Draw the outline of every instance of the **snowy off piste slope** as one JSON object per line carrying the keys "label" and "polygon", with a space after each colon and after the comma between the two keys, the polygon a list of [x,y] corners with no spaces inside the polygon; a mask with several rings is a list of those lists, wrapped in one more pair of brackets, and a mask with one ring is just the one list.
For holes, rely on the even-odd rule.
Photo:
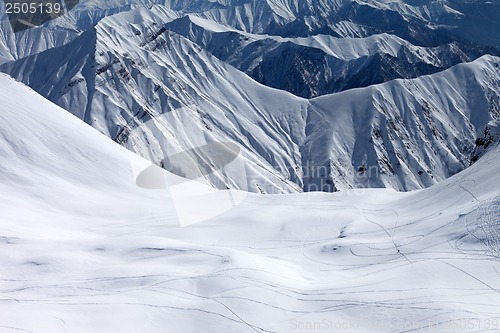
{"label": "snowy off piste slope", "polygon": [[[336,193],[307,193],[288,195],[249,195],[235,208],[202,223],[183,228],[179,227],[176,207],[170,190],[147,190],[137,186],[134,175],[149,164],[10,77],[0,74],[0,178],[2,182],[0,189],[0,332],[221,332],[299,332],[318,323],[356,327],[356,332],[407,332],[409,327],[420,327],[420,332],[457,331],[456,325],[467,325],[460,332],[499,331],[493,328],[500,304],[500,250],[499,217],[500,199],[498,169],[500,150],[495,142],[471,167],[427,189],[405,193],[389,189],[347,190]],[[204,185],[192,185],[190,195],[207,190]]]}
{"label": "snowy off piste slope", "polygon": [[[403,191],[430,186],[467,167],[472,160],[475,142],[489,122],[499,118],[499,61],[497,57],[484,56],[474,62],[458,65],[440,73],[411,80],[398,80],[308,100],[261,85],[183,36],[167,29],[175,14],[161,6],[155,6],[150,10],[139,8],[107,17],[68,44],[2,65],[0,69],[15,77],[119,143],[155,163],[175,172],[184,169],[168,157],[211,142],[232,142],[242,146],[242,156],[246,159],[247,178],[230,173],[225,177],[215,174],[208,179],[214,187],[243,189],[253,192],[278,193],[318,190],[329,191],[357,187],[388,187]],[[334,42],[346,49],[344,55],[348,58],[371,46],[380,52],[382,45],[387,49],[398,48],[397,39],[386,35],[363,41],[358,40]],[[309,43],[317,43],[318,39],[310,38]]]}

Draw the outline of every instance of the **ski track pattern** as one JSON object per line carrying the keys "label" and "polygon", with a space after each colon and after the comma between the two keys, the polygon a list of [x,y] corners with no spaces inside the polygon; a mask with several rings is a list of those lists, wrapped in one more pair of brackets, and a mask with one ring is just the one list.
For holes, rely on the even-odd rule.
{"label": "ski track pattern", "polygon": [[468,222],[477,224],[476,237],[481,240],[481,241],[492,255],[498,259],[500,259],[500,196],[481,202],[478,206],[475,213],[475,219]]}

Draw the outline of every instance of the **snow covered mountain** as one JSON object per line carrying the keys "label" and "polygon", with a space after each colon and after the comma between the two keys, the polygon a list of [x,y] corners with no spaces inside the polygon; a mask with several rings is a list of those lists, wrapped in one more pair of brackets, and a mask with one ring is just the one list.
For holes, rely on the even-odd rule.
{"label": "snow covered mountain", "polygon": [[[148,8],[162,0],[85,0],[78,2],[72,10],[65,14],[38,27],[14,33],[9,21],[2,2],[0,2],[0,64],[9,61],[21,58],[47,50],[51,48],[62,46],[75,38],[84,31],[91,28],[105,17],[137,7]],[[172,11],[165,8],[163,12],[170,15],[175,18],[177,14]]]}
{"label": "snow covered mountain", "polygon": [[[442,26],[430,26],[446,16],[460,15],[453,11],[453,3],[433,3],[325,1],[168,1],[159,5],[154,1],[82,1],[68,14],[42,27],[21,32],[14,37],[2,29],[5,61],[0,70],[11,75],[129,149],[179,175],[186,176],[192,161],[175,161],[172,156],[210,143],[227,142],[240,145],[247,174],[215,172],[205,176],[214,187],[244,189],[254,192],[275,193],[319,190],[328,191],[364,186],[409,190],[430,186],[462,170],[482,154],[479,145],[487,125],[499,118],[498,58],[486,55],[474,62],[426,77],[421,77],[473,59],[490,50],[481,44],[468,45],[448,30],[444,39],[438,39]],[[408,36],[397,29],[399,20],[406,27],[415,24],[433,32],[428,36],[418,29],[413,32],[426,40],[414,45],[398,36]],[[348,18],[351,26],[363,22],[363,34],[344,34],[331,32]],[[296,24],[301,20],[307,21],[306,29]],[[276,33],[284,36],[256,34],[252,32]],[[313,35],[322,29],[331,35]],[[337,38],[333,36],[354,36],[363,38]],[[419,77],[404,81],[391,79]]]}
{"label": "snow covered mountain", "polygon": [[[242,144],[244,156],[249,158],[248,172],[256,175],[249,178],[253,184],[247,184],[247,179],[232,179],[237,184],[224,184],[218,187],[250,188],[257,192],[256,180],[265,180],[269,191],[293,191],[301,189],[296,184],[283,178],[269,161],[261,157],[278,158],[277,166],[286,171],[287,165],[296,165],[300,162],[296,141],[301,131],[301,120],[293,121],[293,117],[301,117],[306,107],[307,102],[287,93],[267,88],[256,83],[242,73],[220,61],[179,36],[164,32],[160,26],[151,21],[141,22],[135,25],[123,24],[128,32],[113,33],[115,27],[122,19],[101,21],[96,29],[85,32],[81,37],[60,49],[52,49],[7,65],[5,69],[23,80],[36,90],[115,140],[159,164],[170,155],[211,142],[233,141]],[[59,84],[49,86],[37,81],[40,76],[39,69],[46,73],[46,67],[58,63],[51,75],[53,81]],[[283,105],[269,104],[270,99],[283,100]],[[142,17],[138,11],[123,14]],[[297,124],[297,128],[290,128],[289,121]],[[298,112],[290,112],[290,108],[296,108]]]}
{"label": "snow covered mountain", "polygon": [[[0,213],[0,330],[5,333],[24,331],[44,333],[75,332],[166,332],[215,332],[223,329],[233,332],[295,332],[319,325],[334,330],[338,327],[351,327],[361,333],[405,332],[410,326],[426,333],[451,330],[469,333],[497,324],[500,283],[498,277],[500,252],[498,170],[500,147],[495,142],[480,159],[469,168],[432,187],[419,191],[400,193],[387,189],[348,190],[337,193],[304,193],[292,195],[249,195],[239,206],[201,224],[181,229],[176,223],[177,209],[170,190],[148,190],[135,185],[134,170],[148,165],[147,161],[133,154],[13,79],[1,74],[0,79]],[[215,194],[228,191],[215,191],[208,197],[212,208],[222,204]],[[190,188],[190,195],[206,191],[203,185]],[[456,71],[466,72],[468,66],[460,66]]]}
{"label": "snow covered mountain", "polygon": [[[497,17],[500,10],[500,3],[496,1],[433,0],[429,1],[409,0],[405,1],[383,0],[269,0],[199,1],[195,2],[183,0],[166,2],[173,8],[181,11],[196,12],[203,17],[243,31],[290,37],[302,37],[319,34],[326,34],[338,37],[366,37],[370,35],[390,32],[415,44],[427,46],[435,46],[454,41],[468,42],[478,45],[500,46],[500,40],[496,33],[500,27]],[[207,8],[207,2],[212,8]]]}
{"label": "snow covered mountain", "polygon": [[175,20],[165,25],[166,29],[182,35],[222,60],[243,71],[259,82],[268,86],[288,91],[300,97],[311,98],[348,89],[367,86],[400,78],[412,78],[441,71],[459,63],[470,61],[485,53],[485,49],[463,45],[455,42],[435,47],[418,47],[394,35],[388,34],[374,35],[364,38],[337,38],[327,35],[318,35],[302,38],[285,38],[274,36],[249,34],[222,26],[210,21],[191,15]]}
{"label": "snow covered mountain", "polygon": [[450,176],[470,164],[477,130],[498,117],[499,99],[498,58],[486,56],[472,63],[457,66],[448,71],[413,80],[393,81],[380,85],[307,100],[259,84],[233,67],[223,62],[184,37],[167,30],[161,23],[165,20],[161,11],[139,9],[104,18],[96,26],[63,47],[55,48],[0,66],[1,71],[7,72],[121,144],[171,171],[182,169],[180,165],[165,163],[170,155],[212,142],[232,142],[242,146],[242,156],[246,157],[248,177],[214,175],[209,181],[218,188],[243,188],[255,192],[273,193],[316,190],[331,191],[359,186],[384,187],[407,190],[429,186]]}
{"label": "snow covered mountain", "polygon": [[107,16],[139,7],[150,8],[159,3],[164,9],[169,8],[171,14],[178,17],[189,12],[216,22],[243,31],[287,37],[304,37],[323,34],[339,37],[367,37],[375,34],[390,33],[417,45],[430,46],[438,46],[453,42],[491,48],[477,52],[499,54],[500,38],[496,32],[500,29],[500,24],[496,18],[500,11],[500,3],[493,1],[436,0],[430,1],[409,0],[405,1],[332,0],[201,0],[81,0],[70,12],[40,27],[13,34],[4,7],[0,5],[0,63],[13,59],[17,59],[49,48],[63,45]]}

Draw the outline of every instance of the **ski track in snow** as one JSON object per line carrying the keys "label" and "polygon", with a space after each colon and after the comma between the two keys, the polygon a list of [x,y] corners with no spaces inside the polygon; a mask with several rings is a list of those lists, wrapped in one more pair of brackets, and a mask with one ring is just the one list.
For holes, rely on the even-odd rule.
{"label": "ski track in snow", "polygon": [[479,240],[480,240],[491,254],[491,255],[500,260],[500,196],[486,200],[478,204],[478,205],[473,218],[467,222],[476,226],[476,230],[470,232]]}
{"label": "ski track in snow", "polygon": [[[458,265],[460,258],[446,240],[428,244],[418,244],[436,231],[431,229],[425,234],[413,235],[404,231],[414,223],[400,225],[387,223],[387,215],[397,216],[397,211],[378,209],[361,209],[355,219],[364,220],[373,227],[371,231],[351,234],[340,226],[346,223],[325,221],[325,217],[334,212],[348,214],[357,207],[332,203],[325,210],[315,209],[319,215],[311,229],[292,234],[290,239],[250,241],[245,252],[240,244],[234,254],[231,246],[220,244],[187,244],[183,246],[141,247],[117,243],[111,238],[107,248],[95,247],[102,256],[113,256],[113,248],[119,249],[127,265],[161,264],[175,257],[166,270],[156,269],[154,274],[139,274],[108,276],[99,270],[86,273],[86,277],[40,281],[36,279],[20,280],[2,280],[1,301],[5,305],[37,308],[49,306],[66,313],[88,308],[129,308],[135,311],[146,308],[170,312],[169,318],[182,314],[191,319],[208,317],[218,322],[219,327],[231,327],[239,332],[292,332],[289,325],[290,320],[316,320],[311,318],[335,318],[342,313],[379,313],[373,318],[398,317],[418,314],[423,318],[435,318],[443,325],[451,318],[491,318],[496,316],[492,293],[499,292],[471,271],[466,263]],[[479,283],[466,288],[454,287],[427,287],[417,279],[403,287],[391,286],[380,281],[381,276],[396,276],[406,270],[417,272],[430,261],[437,265],[431,272],[446,271],[446,265],[451,267],[457,280],[463,279]],[[263,269],[255,268],[251,265],[231,268],[222,268],[233,265],[233,258],[241,251],[264,257],[285,256],[283,251],[290,251],[289,262],[297,262],[309,272],[319,274],[312,285],[305,287],[301,278],[286,277],[269,265]],[[176,271],[175,266],[195,266],[204,262],[215,266],[202,274],[183,274]],[[278,325],[263,325],[253,314],[271,313],[282,319]],[[480,312],[467,310],[468,300],[480,297],[474,305],[485,308]],[[349,283],[335,277],[345,271],[360,283]],[[213,284],[220,293],[205,288],[197,292],[192,284]],[[9,241],[4,239],[3,246],[22,246],[27,240],[18,239]],[[277,206],[286,206],[286,200],[279,200],[275,206],[269,200],[263,207],[271,210]],[[499,201],[491,200],[480,204],[490,216],[492,209],[486,208]],[[187,227],[181,234],[183,238],[188,237],[190,231]],[[30,263],[34,268],[43,267],[43,263]],[[129,227],[140,227],[140,223],[133,222]],[[325,204],[313,203],[317,208]],[[189,303],[183,307],[177,303]],[[407,332],[403,330],[391,330],[395,332]],[[435,253],[431,260],[429,253]],[[318,232],[322,237],[313,236]]]}

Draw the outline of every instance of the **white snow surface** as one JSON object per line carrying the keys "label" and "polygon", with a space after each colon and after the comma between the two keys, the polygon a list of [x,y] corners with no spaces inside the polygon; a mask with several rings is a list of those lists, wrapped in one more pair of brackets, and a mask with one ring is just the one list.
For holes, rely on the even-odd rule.
{"label": "white snow surface", "polygon": [[[0,78],[0,259],[0,332],[74,333],[147,332],[307,332],[332,331],[337,327],[351,327],[354,332],[407,332],[419,326],[418,332],[492,332],[500,304],[500,236],[498,232],[500,199],[498,165],[500,161],[500,147],[494,145],[471,167],[427,189],[403,193],[389,189],[347,190],[334,193],[307,193],[284,195],[249,195],[235,208],[198,224],[183,228],[178,225],[177,210],[170,190],[145,190],[136,185],[133,171],[149,165],[147,161],[131,153],[70,114],[4,74]],[[204,186],[195,184],[188,190],[191,196],[208,190]],[[194,208],[202,204],[185,195],[185,204]],[[214,209],[219,203],[215,194],[210,203]]]}

